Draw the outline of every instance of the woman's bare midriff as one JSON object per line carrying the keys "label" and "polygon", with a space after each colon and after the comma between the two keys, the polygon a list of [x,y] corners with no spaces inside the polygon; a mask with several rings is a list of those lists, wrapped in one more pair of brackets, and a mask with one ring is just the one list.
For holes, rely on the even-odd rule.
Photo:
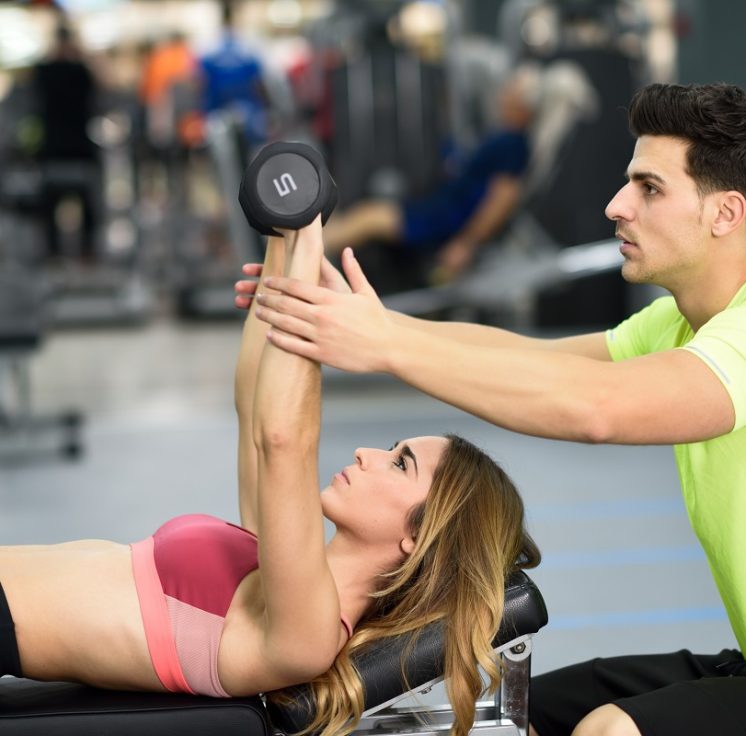
{"label": "woman's bare midriff", "polygon": [[164,690],[153,669],[148,651],[134,580],[129,546],[101,540],[85,540],[55,545],[0,547],[0,577],[15,624],[23,675],[34,679],[78,681],[102,687],[121,689]]}

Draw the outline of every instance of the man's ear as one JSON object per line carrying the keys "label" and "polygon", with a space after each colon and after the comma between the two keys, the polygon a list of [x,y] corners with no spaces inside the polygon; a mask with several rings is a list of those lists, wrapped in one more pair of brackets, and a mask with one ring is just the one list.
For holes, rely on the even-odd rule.
{"label": "man's ear", "polygon": [[718,210],[712,224],[712,234],[716,237],[722,237],[728,235],[735,230],[743,223],[746,216],[746,198],[738,191],[721,192],[718,201]]}
{"label": "man's ear", "polygon": [[409,556],[413,551],[415,547],[415,541],[412,537],[408,536],[400,540],[400,548],[404,555]]}

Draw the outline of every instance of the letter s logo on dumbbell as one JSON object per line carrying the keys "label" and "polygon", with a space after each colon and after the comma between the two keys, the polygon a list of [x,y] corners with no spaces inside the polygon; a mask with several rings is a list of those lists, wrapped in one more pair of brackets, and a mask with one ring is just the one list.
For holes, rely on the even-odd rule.
{"label": "letter s logo on dumbbell", "polygon": [[273,236],[281,235],[282,229],[297,230],[311,223],[317,215],[321,214],[322,225],[326,222],[337,202],[337,188],[320,153],[310,146],[300,142],[286,142],[278,141],[267,145],[258,152],[245,171],[240,187],[238,199],[250,225],[262,234]]}
{"label": "letter s logo on dumbbell", "polygon": [[298,188],[291,174],[286,172],[281,175],[279,179],[275,178],[273,179],[273,183],[278,193],[281,197],[285,197],[291,193],[291,188],[295,192]]}

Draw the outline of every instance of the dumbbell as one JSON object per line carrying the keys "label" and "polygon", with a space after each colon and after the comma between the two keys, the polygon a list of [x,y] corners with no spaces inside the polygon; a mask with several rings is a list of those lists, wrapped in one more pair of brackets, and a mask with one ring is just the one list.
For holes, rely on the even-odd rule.
{"label": "dumbbell", "polygon": [[263,147],[247,167],[239,191],[239,202],[250,225],[264,235],[281,235],[274,228],[297,230],[309,224],[321,213],[323,225],[337,204],[337,188],[321,155],[311,146],[297,142],[276,142]]}

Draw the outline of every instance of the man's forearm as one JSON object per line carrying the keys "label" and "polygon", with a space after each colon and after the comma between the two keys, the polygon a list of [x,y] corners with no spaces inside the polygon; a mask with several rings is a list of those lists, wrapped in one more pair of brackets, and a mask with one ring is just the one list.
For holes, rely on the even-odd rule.
{"label": "man's forearm", "polygon": [[493,347],[547,348],[550,341],[525,336],[500,328],[472,323],[441,321],[422,319],[396,312],[390,310],[389,314],[395,324],[405,328],[418,330],[430,335],[445,338],[466,345]]}
{"label": "man's forearm", "polygon": [[461,230],[456,234],[455,238],[476,245],[481,244],[493,236],[501,229],[512,214],[520,198],[520,184],[518,178],[502,176],[496,179],[490,183],[486,194],[475,211]]}
{"label": "man's forearm", "polygon": [[396,325],[406,328],[418,330],[435,337],[440,337],[458,344],[490,348],[513,348],[556,351],[606,361],[611,360],[603,331],[555,338],[540,338],[527,336],[497,327],[470,323],[426,320],[396,312],[388,311],[389,316]]}
{"label": "man's forearm", "polygon": [[[530,435],[579,441],[596,441],[599,437],[597,405],[610,384],[602,368],[603,362],[559,351],[537,349],[537,343],[505,331],[497,333],[502,340],[458,344],[434,331],[413,329],[399,325],[394,331],[386,371],[428,394],[502,427]],[[579,386],[581,375],[586,378]]]}

